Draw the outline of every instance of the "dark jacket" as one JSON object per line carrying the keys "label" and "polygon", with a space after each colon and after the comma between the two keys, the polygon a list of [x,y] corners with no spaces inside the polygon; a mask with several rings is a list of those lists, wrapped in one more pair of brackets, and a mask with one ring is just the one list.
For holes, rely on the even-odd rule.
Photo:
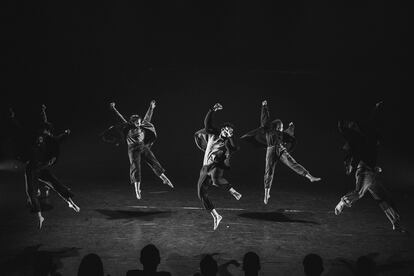
{"label": "dark jacket", "polygon": [[257,147],[263,148],[264,147],[282,145],[289,151],[292,151],[296,142],[294,135],[294,125],[290,126],[285,130],[283,132],[275,130],[275,123],[279,120],[277,119],[270,122],[270,116],[269,111],[267,105],[262,105],[261,112],[261,122],[260,127],[248,132],[241,137],[241,139]]}
{"label": "dark jacket", "polygon": [[[114,144],[118,146],[122,141],[126,140],[129,130],[137,127],[133,123],[128,122],[126,123],[122,123],[115,125],[111,126],[105,131],[100,135],[102,137],[103,141]],[[153,113],[153,108],[150,106],[142,122],[141,128],[144,130],[145,137],[144,140],[144,144],[151,147],[155,141],[157,137],[155,126],[151,122],[152,117]]]}
{"label": "dark jacket", "polygon": [[51,166],[57,163],[60,153],[60,143],[68,137],[68,134],[64,133],[58,135],[54,135],[42,134],[38,136],[33,146],[31,151],[30,162],[37,167],[46,167]]}
{"label": "dark jacket", "polygon": [[376,105],[372,112],[370,117],[367,120],[360,122],[342,120],[338,122],[338,130],[345,140],[345,144],[342,148],[345,154],[344,161],[344,165],[350,173],[350,169],[356,167],[360,161],[364,162],[369,168],[374,169],[377,164],[378,149],[380,142],[379,125],[378,118],[380,105]]}
{"label": "dark jacket", "polygon": [[[204,152],[207,147],[208,139],[212,136],[216,137],[220,136],[221,129],[214,125],[213,120],[213,110],[209,110],[205,117],[204,124],[204,128],[197,131],[194,135],[195,142],[198,148]],[[238,146],[234,142],[233,138],[225,138],[225,144],[224,142],[225,147],[221,150],[221,154],[217,160],[218,165],[224,168],[230,168],[230,158],[233,153],[238,150]]]}

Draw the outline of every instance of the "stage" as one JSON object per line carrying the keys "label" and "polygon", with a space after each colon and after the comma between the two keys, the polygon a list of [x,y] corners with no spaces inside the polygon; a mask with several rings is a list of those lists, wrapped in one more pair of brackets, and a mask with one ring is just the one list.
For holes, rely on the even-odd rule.
{"label": "stage", "polygon": [[[213,231],[213,218],[202,209],[196,193],[196,181],[174,181],[176,188],[172,190],[153,177],[147,177],[148,181],[143,183],[141,200],[135,199],[132,185],[118,180],[105,180],[99,181],[63,178],[63,182],[71,187],[76,196],[75,201],[82,210],[77,214],[52,192],[50,199],[53,209],[44,212],[45,222],[42,230],[38,230],[36,218],[25,209],[25,201],[23,175],[10,174],[2,178],[1,193],[1,263],[10,269],[13,264],[27,258],[30,250],[48,251],[60,257],[62,265],[60,272],[64,275],[76,275],[81,258],[88,253],[97,253],[103,260],[106,275],[125,275],[127,270],[142,267],[139,263],[139,250],[148,243],[154,243],[161,251],[161,263],[158,269],[169,271],[174,275],[192,275],[198,271],[198,265],[202,254],[215,252],[219,265],[233,259],[241,262],[244,254],[249,251],[254,251],[260,256],[262,266],[261,275],[298,275],[302,275],[302,260],[305,255],[312,252],[321,255],[324,261],[326,275],[350,275],[350,266],[360,255],[371,255],[385,275],[406,275],[414,270],[414,245],[412,235],[393,232],[386,217],[368,194],[351,208],[346,210],[339,216],[335,216],[333,210],[340,197],[354,183],[341,184],[325,181],[318,183],[310,183],[299,177],[293,176],[278,180],[272,191],[269,205],[263,205],[263,191],[261,183],[241,183],[238,189],[243,195],[240,201],[236,201],[232,196],[214,188],[210,195],[223,219],[217,230]],[[403,225],[412,232],[414,228],[414,215],[409,212],[412,191],[391,191],[401,213]],[[234,275],[242,275],[239,267],[231,265],[227,269]],[[37,245],[42,245],[36,249],[27,249]]]}

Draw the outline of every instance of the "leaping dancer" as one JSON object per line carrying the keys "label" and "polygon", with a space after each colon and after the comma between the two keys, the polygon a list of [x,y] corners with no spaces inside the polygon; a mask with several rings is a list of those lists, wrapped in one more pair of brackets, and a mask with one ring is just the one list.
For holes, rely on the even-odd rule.
{"label": "leaping dancer", "polygon": [[321,178],[312,176],[303,166],[296,162],[294,158],[289,153],[293,147],[295,142],[294,133],[294,124],[291,122],[286,130],[283,129],[283,123],[280,119],[276,119],[270,122],[270,116],[266,100],[262,102],[261,113],[261,126],[258,128],[249,132],[240,138],[259,146],[267,148],[266,155],[266,162],[264,178],[264,203],[267,204],[270,197],[270,191],[272,184],[276,165],[279,160],[298,174],[305,177],[312,182],[321,180]]}
{"label": "leaping dancer", "polygon": [[[45,189],[46,197],[50,189],[54,190],[59,196],[67,202],[69,207],[79,213],[80,209],[72,200],[73,194],[69,188],[60,183],[50,170],[51,167],[56,164],[59,156],[60,148],[60,144],[70,133],[69,128],[59,135],[53,135],[53,126],[47,119],[46,110],[46,106],[42,104],[42,118],[43,120],[34,144],[31,148],[25,170],[25,178],[27,201],[33,212],[36,213],[39,221],[39,228],[41,228],[45,219],[42,215],[40,202],[39,199],[41,189]],[[11,116],[14,121],[15,119],[15,115],[12,109],[11,111]]]}
{"label": "leaping dancer", "polygon": [[119,132],[126,141],[128,148],[128,153],[130,164],[130,182],[134,186],[137,199],[141,199],[141,159],[144,159],[154,172],[163,182],[165,184],[173,188],[174,186],[164,173],[165,169],[161,165],[151,150],[151,148],[157,137],[155,128],[151,121],[156,102],[152,100],[144,118],[143,119],[138,115],[135,114],[130,116],[129,121],[126,120],[116,108],[114,102],[110,103],[110,107],[121,120],[122,124],[115,126],[111,126],[108,130],[103,133],[103,140],[109,142],[119,144]]}
{"label": "leaping dancer", "polygon": [[376,105],[368,121],[360,123],[344,120],[338,122],[338,127],[339,131],[346,141],[343,147],[345,154],[344,162],[346,175],[350,175],[355,170],[355,189],[343,196],[335,208],[335,214],[340,215],[345,207],[351,207],[353,203],[363,197],[368,190],[392,224],[393,231],[405,232],[405,229],[400,226],[400,216],[393,203],[383,186],[377,180],[377,176],[383,170],[377,166],[377,158],[379,142],[378,112],[381,106],[382,102],[376,103]]}
{"label": "leaping dancer", "polygon": [[204,153],[203,166],[201,169],[198,184],[198,196],[206,210],[213,216],[214,222],[214,230],[216,230],[222,218],[218,213],[208,196],[208,190],[210,186],[218,187],[230,192],[238,201],[242,195],[235,190],[232,186],[224,177],[224,171],[230,168],[230,157],[232,153],[238,149],[233,140],[233,132],[234,128],[232,124],[228,123],[223,124],[220,128],[216,127],[213,122],[213,113],[223,108],[221,104],[217,103],[213,108],[208,111],[204,121],[204,128],[195,133],[195,140],[196,144]]}

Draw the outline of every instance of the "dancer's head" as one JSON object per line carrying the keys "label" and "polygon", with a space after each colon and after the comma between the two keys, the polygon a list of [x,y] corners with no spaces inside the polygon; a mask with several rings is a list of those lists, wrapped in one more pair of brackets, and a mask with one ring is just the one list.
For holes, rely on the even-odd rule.
{"label": "dancer's head", "polygon": [[321,275],[324,270],[323,266],[323,262],[322,258],[318,255],[313,253],[306,255],[303,260],[303,264],[305,275],[310,276],[317,276]]}
{"label": "dancer's head", "polygon": [[358,124],[356,122],[349,120],[339,120],[338,123],[338,128],[340,132],[342,132],[346,130],[351,129],[357,130],[358,128]]}
{"label": "dancer's head", "polygon": [[160,263],[160,253],[156,246],[152,244],[149,244],[142,248],[140,257],[140,261],[142,264],[144,268],[144,270],[151,271],[156,271],[157,267]]}
{"label": "dancer's head", "polygon": [[283,131],[283,123],[280,119],[277,119],[273,120],[271,124],[271,128],[278,131]]}
{"label": "dancer's head", "polygon": [[141,124],[141,117],[139,115],[135,114],[133,114],[132,116],[131,114],[129,121],[136,126],[140,126]]}
{"label": "dancer's head", "polygon": [[233,136],[234,129],[234,125],[228,122],[225,122],[221,127],[220,136],[224,137],[225,138],[229,138]]}

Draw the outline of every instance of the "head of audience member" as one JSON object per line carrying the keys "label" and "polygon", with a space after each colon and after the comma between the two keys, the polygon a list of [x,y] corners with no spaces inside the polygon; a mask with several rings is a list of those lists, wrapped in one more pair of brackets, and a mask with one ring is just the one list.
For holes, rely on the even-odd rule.
{"label": "head of audience member", "polygon": [[143,270],[145,271],[154,272],[156,271],[158,266],[160,263],[160,253],[156,246],[152,244],[149,244],[142,248],[140,255],[140,261],[143,266]]}
{"label": "head of audience member", "polygon": [[320,276],[324,270],[322,258],[318,255],[313,253],[306,255],[303,260],[303,262],[304,272],[306,276]]}
{"label": "head of audience member", "polygon": [[47,276],[55,272],[56,267],[53,259],[52,255],[44,252],[36,252],[34,259],[33,275],[36,276]]}
{"label": "head of audience member", "polygon": [[243,271],[244,271],[246,276],[253,276],[257,275],[261,268],[260,262],[260,258],[259,257],[256,253],[252,252],[249,252],[245,254],[243,260],[243,267],[242,265]]}
{"label": "head of audience member", "polygon": [[374,261],[370,258],[366,256],[362,256],[358,258],[356,264],[356,275],[359,276],[372,276],[376,275],[376,265]]}
{"label": "head of audience member", "polygon": [[205,255],[200,262],[200,267],[201,275],[204,276],[216,276],[216,275],[218,271],[218,266],[216,260],[210,255]]}
{"label": "head of audience member", "polygon": [[92,253],[83,257],[78,269],[78,276],[104,276],[103,265],[101,258],[97,255]]}

